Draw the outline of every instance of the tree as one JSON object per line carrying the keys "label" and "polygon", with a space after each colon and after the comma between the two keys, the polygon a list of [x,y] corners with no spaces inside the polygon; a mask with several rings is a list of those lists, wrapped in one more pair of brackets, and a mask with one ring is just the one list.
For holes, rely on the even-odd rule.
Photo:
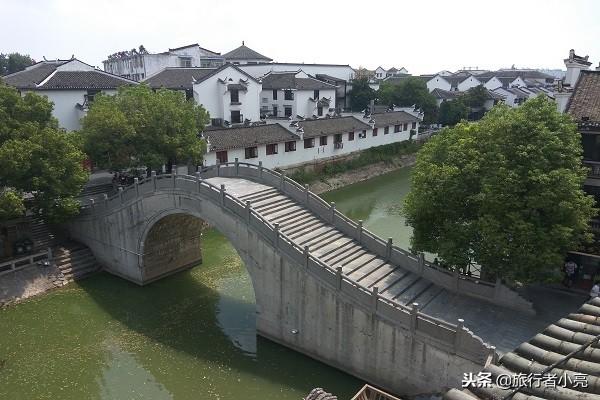
{"label": "tree", "polygon": [[414,105],[424,111],[424,123],[433,123],[437,121],[437,113],[438,109],[435,98],[428,90],[425,82],[421,79],[417,77],[407,77],[398,84],[383,83],[380,87],[378,93],[379,102],[382,104],[391,105],[393,104],[402,107],[409,107]]}
{"label": "tree", "polygon": [[482,85],[478,85],[478,86],[471,88],[464,93],[462,97],[463,103],[468,107],[472,109],[479,108],[483,107],[485,102],[488,98],[487,89]]}
{"label": "tree", "polygon": [[445,126],[453,126],[462,120],[467,118],[468,114],[468,109],[463,103],[462,99],[451,100],[442,102],[439,108],[438,121],[441,124]]}
{"label": "tree", "polygon": [[77,197],[88,178],[87,172],[82,165],[85,157],[78,144],[76,136],[58,128],[58,123],[52,116],[52,104],[44,97],[31,93],[21,97],[17,90],[0,83],[0,219],[7,219],[23,214],[25,193],[33,195],[32,209],[41,212],[48,221],[57,222],[76,214],[79,208]]}
{"label": "tree", "polygon": [[178,162],[200,164],[206,148],[205,142],[199,138],[199,134],[210,119],[203,107],[194,104],[192,100],[186,100],[184,93],[165,89],[154,91],[146,85],[120,87],[116,96],[101,95],[97,96],[87,115],[83,118],[81,131],[86,152],[98,166],[116,170],[137,167],[159,168],[163,165]]}
{"label": "tree", "polygon": [[413,227],[412,245],[415,250],[435,253],[448,264],[459,267],[477,263],[489,274],[508,279],[530,282],[551,277],[562,262],[567,251],[576,249],[581,242],[589,240],[588,223],[595,212],[592,198],[584,193],[582,189],[587,170],[581,165],[582,150],[576,126],[569,117],[557,112],[555,104],[542,96],[528,101],[520,107],[512,109],[503,105],[495,107],[478,122],[460,123],[453,128],[447,128],[430,140],[419,152],[412,177],[412,188],[405,201],[404,210],[408,224]]}
{"label": "tree", "polygon": [[31,65],[36,62],[28,55],[23,55],[18,53],[14,53],[6,54],[0,53],[0,75],[5,75],[20,71]]}
{"label": "tree", "polygon": [[370,101],[375,99],[377,93],[369,86],[369,82],[368,78],[365,77],[361,78],[352,80],[352,89],[349,91],[351,108],[354,111],[360,111],[365,109],[369,105]]}

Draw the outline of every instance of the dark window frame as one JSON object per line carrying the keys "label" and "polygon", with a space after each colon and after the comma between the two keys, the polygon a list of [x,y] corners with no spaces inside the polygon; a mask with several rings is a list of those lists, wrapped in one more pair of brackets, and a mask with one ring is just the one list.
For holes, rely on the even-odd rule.
{"label": "dark window frame", "polygon": [[394,133],[397,133],[401,131],[401,124],[399,125],[394,125]]}
{"label": "dark window frame", "polygon": [[278,153],[278,144],[276,143],[272,144],[267,144],[266,147],[266,155],[277,155]]}
{"label": "dark window frame", "polygon": [[284,100],[291,101],[295,100],[294,99],[294,94],[292,90],[287,89],[285,90],[284,91]]}
{"label": "dark window frame", "polygon": [[277,100],[277,96],[278,94],[276,89],[273,89],[272,93],[273,97],[273,100]]}
{"label": "dark window frame", "polygon": [[355,132],[349,132],[348,135],[348,141],[352,141],[354,140]]}
{"label": "dark window frame", "polygon": [[296,151],[296,141],[287,141],[289,142],[285,142],[284,147],[285,145],[285,152],[291,152]]}
{"label": "dark window frame", "polygon": [[304,139],[304,147],[305,149],[310,148],[314,148],[315,146],[315,138],[308,138]]}
{"label": "dark window frame", "polygon": [[326,146],[328,141],[328,136],[326,135],[319,137],[319,145],[322,146]]}
{"label": "dark window frame", "polygon": [[257,146],[253,146],[251,147],[246,147],[245,150],[245,159],[250,159],[257,158],[258,156],[258,148]]}
{"label": "dark window frame", "polygon": [[374,137],[378,136],[378,128],[373,128],[372,135]]}
{"label": "dark window frame", "polygon": [[239,98],[239,90],[237,89],[231,89],[230,92],[230,101],[233,105],[234,104],[240,103]]}
{"label": "dark window frame", "polygon": [[390,134],[389,133],[389,126],[385,126],[384,129],[384,135]]}
{"label": "dark window frame", "polygon": [[[237,110],[231,110],[230,117],[231,121],[230,121],[232,124],[237,123],[242,123],[242,116],[241,111]],[[237,113],[238,115],[237,121],[238,122],[234,121],[234,113]]]}
{"label": "dark window frame", "polygon": [[[224,151],[217,151],[216,153],[216,157],[217,163],[223,164],[228,162],[228,154],[227,150],[222,150]],[[224,153],[224,158],[223,156]]]}

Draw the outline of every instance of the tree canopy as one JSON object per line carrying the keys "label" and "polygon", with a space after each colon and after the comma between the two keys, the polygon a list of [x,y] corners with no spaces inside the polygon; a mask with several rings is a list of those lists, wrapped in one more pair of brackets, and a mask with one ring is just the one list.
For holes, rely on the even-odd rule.
{"label": "tree canopy", "polygon": [[360,111],[365,109],[369,105],[370,101],[376,98],[376,92],[369,85],[369,79],[366,77],[361,77],[352,81],[352,89],[349,91],[351,108],[354,111]]}
{"label": "tree canopy", "polygon": [[20,71],[31,65],[36,62],[28,55],[24,55],[17,53],[12,53],[8,54],[0,53],[0,75],[5,75]]}
{"label": "tree canopy", "polygon": [[209,120],[209,116],[202,106],[195,105],[193,101],[185,99],[184,93],[165,89],[154,91],[146,85],[121,87],[116,95],[112,96],[102,94],[95,97],[94,101],[82,122],[82,135],[86,152],[98,166],[115,170],[137,167],[159,168],[163,165],[177,162],[199,164],[205,152],[205,142],[199,138],[199,134]]}
{"label": "tree canopy", "polygon": [[399,84],[393,84],[385,82],[381,84],[377,94],[378,99],[380,104],[390,105],[394,105],[402,107],[407,107],[415,105],[424,111],[424,123],[433,123],[437,121],[437,113],[438,109],[435,98],[428,90],[425,81],[417,77],[408,77],[401,80]]}
{"label": "tree canopy", "polygon": [[16,89],[0,83],[0,219],[8,219],[21,215],[24,210],[24,195],[29,194],[33,195],[32,207],[42,213],[48,221],[59,221],[78,213],[79,205],[77,198],[89,175],[83,166],[85,155],[81,150],[75,135],[58,128],[58,123],[52,116],[53,105],[46,98],[33,93],[28,93],[22,97]]}
{"label": "tree canopy", "polygon": [[439,123],[445,126],[453,126],[462,120],[468,118],[468,109],[465,105],[461,99],[455,99],[442,102],[439,108],[438,119]]}
{"label": "tree canopy", "polygon": [[413,227],[412,245],[415,250],[436,253],[444,262],[457,267],[464,267],[472,263],[479,263],[488,274],[527,283],[551,277],[562,262],[567,251],[576,249],[581,242],[589,239],[588,222],[595,212],[593,199],[582,191],[586,170],[581,164],[582,150],[576,126],[569,117],[558,112],[554,103],[541,96],[527,101],[521,107],[512,109],[504,105],[496,106],[478,122],[460,123],[453,128],[447,128],[428,142],[419,152],[412,176],[412,188],[405,201],[404,210],[408,224]]}

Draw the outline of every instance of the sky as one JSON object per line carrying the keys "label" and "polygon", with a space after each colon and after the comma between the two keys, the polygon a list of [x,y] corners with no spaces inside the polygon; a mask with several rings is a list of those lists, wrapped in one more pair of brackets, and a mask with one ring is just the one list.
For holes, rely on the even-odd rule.
{"label": "sky", "polygon": [[493,69],[515,67],[564,68],[563,60],[572,47],[578,55],[589,55],[595,67],[600,61],[600,0],[411,0],[379,1],[375,2],[348,0],[196,0],[145,0],[0,0],[0,53],[17,52],[29,54],[36,60],[74,57],[102,68],[102,60],[114,52],[135,48],[142,44],[152,53],[194,43],[216,52],[225,53],[239,46],[243,40],[247,46],[279,62],[332,63],[374,69],[380,65],[385,68],[405,66],[412,75],[471,67]]}

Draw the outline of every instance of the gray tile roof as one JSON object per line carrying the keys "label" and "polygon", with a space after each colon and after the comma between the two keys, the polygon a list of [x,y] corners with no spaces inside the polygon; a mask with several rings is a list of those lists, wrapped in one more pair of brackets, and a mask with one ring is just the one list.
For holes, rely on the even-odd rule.
{"label": "gray tile roof", "polygon": [[580,122],[585,118],[589,121],[596,122],[600,122],[600,71],[589,71],[583,70],[580,74],[572,95],[567,105],[566,112],[576,120]]}
{"label": "gray tile roof", "polygon": [[282,142],[299,140],[299,137],[293,134],[279,124],[273,124],[263,125],[248,127],[239,127],[205,131],[203,135],[209,140],[211,151],[217,151],[250,147],[262,144],[280,143]]}
{"label": "gray tile roof", "polygon": [[296,72],[282,73],[272,72],[263,77],[262,84],[263,89],[288,89],[307,90],[334,89],[336,86],[319,80],[314,78],[295,78]]}
{"label": "gray tile roof", "polygon": [[163,87],[169,89],[192,89],[194,80],[201,80],[216,70],[216,68],[185,68],[169,67],[152,76],[151,76],[142,81],[153,88],[159,88]]}
{"label": "gray tile roof", "polygon": [[297,124],[304,129],[303,137],[307,138],[343,133],[367,129],[371,129],[371,126],[351,116],[346,117],[328,118],[322,119],[301,121]]}
{"label": "gray tile roof", "polygon": [[101,71],[95,70],[90,71],[57,71],[41,86],[36,87],[39,90],[64,89],[115,89],[121,86],[138,84],[137,82]]}
{"label": "gray tile roof", "polygon": [[404,111],[397,111],[393,112],[388,112],[380,114],[373,114],[372,117],[375,121],[375,127],[382,127],[406,123],[419,122],[418,118]]}
{"label": "gray tile roof", "polygon": [[42,61],[35,64],[22,71],[11,74],[1,77],[4,82],[9,85],[21,89],[34,88],[56,70],[57,67],[69,61]]}
{"label": "gray tile roof", "polygon": [[223,57],[227,60],[245,60],[249,59],[253,60],[260,59],[267,61],[272,61],[272,59],[261,54],[257,52],[242,44],[243,45],[229,52],[224,54]]}
{"label": "gray tile roof", "polygon": [[431,93],[432,95],[438,99],[442,99],[444,100],[457,98],[459,96],[459,92],[453,91],[448,91],[437,88],[435,88]]}
{"label": "gray tile roof", "polygon": [[330,75],[324,74],[316,74],[315,77],[320,80],[327,82],[345,82],[345,80],[341,78],[337,78]]}

